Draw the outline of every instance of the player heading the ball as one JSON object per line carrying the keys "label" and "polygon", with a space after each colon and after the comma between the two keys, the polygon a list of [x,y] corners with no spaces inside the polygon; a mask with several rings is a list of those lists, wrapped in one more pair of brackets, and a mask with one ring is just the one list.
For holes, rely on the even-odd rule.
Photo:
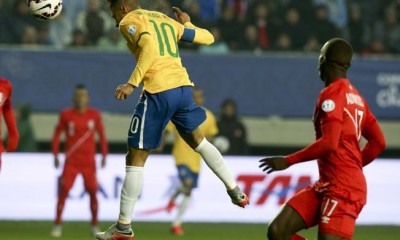
{"label": "player heading the ball", "polygon": [[107,230],[96,235],[97,239],[104,240],[127,240],[134,239],[134,234],[131,228],[131,220],[135,204],[141,192],[144,166],[151,150],[159,147],[165,125],[170,121],[176,126],[181,136],[191,148],[200,154],[208,166],[219,178],[224,184],[233,203],[241,207],[248,205],[248,198],[239,188],[221,154],[204,136],[199,127],[206,117],[205,110],[193,103],[192,90],[194,84],[190,80],[186,69],[182,66],[177,41],[183,41],[206,45],[214,43],[214,39],[211,33],[190,23],[190,17],[178,8],[174,8],[176,21],[160,12],[144,10],[140,6],[137,0],[108,0],[110,11],[127,43],[128,47],[137,60],[137,64],[128,82],[117,87],[114,94],[116,100],[124,100],[141,84],[143,84],[143,92],[133,114],[128,134],[128,152],[126,156],[126,174],[121,193],[119,220]]}

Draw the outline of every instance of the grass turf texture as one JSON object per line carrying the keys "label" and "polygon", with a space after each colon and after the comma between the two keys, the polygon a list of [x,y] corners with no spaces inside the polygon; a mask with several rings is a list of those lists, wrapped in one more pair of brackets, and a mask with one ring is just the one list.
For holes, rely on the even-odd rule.
{"label": "grass turf texture", "polygon": [[[213,240],[260,240],[265,239],[266,224],[241,224],[219,223],[188,223],[184,224],[185,235],[181,237],[170,234],[170,223],[141,223],[134,223],[134,229],[137,240],[206,240],[204,239]],[[54,240],[49,234],[52,227],[52,222],[26,221],[0,221],[0,239],[9,240]],[[353,240],[396,240],[400,239],[400,226],[357,226]],[[63,225],[63,236],[58,239],[69,240],[89,240],[94,238],[89,235],[90,231],[90,226],[88,222],[65,222]],[[316,239],[316,227],[300,233],[309,239]],[[103,223],[99,225],[103,231],[109,227],[111,223]]]}

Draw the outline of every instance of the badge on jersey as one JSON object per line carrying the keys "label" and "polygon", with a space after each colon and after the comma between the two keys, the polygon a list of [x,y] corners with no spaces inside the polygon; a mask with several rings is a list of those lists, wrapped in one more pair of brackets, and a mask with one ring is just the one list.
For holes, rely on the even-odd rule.
{"label": "badge on jersey", "polygon": [[92,130],[94,128],[95,124],[94,120],[92,119],[91,118],[88,122],[88,126],[89,130]]}
{"label": "badge on jersey", "polygon": [[135,35],[135,34],[137,30],[136,26],[132,25],[127,28],[128,33],[132,36]]}
{"label": "badge on jersey", "polygon": [[335,108],[335,102],[333,100],[329,99],[325,100],[322,104],[322,110],[326,112],[330,112],[334,110]]}

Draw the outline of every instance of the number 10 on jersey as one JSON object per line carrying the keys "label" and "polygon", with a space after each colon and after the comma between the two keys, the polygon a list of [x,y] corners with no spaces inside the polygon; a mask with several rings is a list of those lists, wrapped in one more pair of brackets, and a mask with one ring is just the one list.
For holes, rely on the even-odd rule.
{"label": "number 10 on jersey", "polygon": [[153,25],[157,35],[157,39],[159,44],[159,53],[161,56],[165,56],[165,49],[170,57],[179,57],[179,53],[178,48],[176,36],[174,28],[169,24],[165,22],[162,22],[162,23],[158,25],[154,20],[149,20]]}

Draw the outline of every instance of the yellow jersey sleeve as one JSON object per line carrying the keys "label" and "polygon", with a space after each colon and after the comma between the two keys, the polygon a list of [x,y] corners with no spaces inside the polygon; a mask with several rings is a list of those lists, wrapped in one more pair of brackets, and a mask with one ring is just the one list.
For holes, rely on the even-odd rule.
{"label": "yellow jersey sleeve", "polygon": [[136,87],[142,82],[146,73],[150,67],[153,63],[157,49],[156,44],[151,36],[151,34],[148,28],[148,22],[141,12],[135,12],[132,17],[124,19],[120,24],[120,30],[127,42],[128,47],[131,49],[138,49],[137,56],[137,64],[128,81],[128,83]]}
{"label": "yellow jersey sleeve", "polygon": [[139,13],[133,13],[135,14],[130,14],[130,18],[124,18],[119,25],[119,29],[122,34],[127,42],[128,45],[138,46],[138,43],[143,34],[147,34],[151,35],[149,29],[148,31],[149,26],[148,24],[141,15],[143,14]]}
{"label": "yellow jersey sleeve", "polygon": [[190,22],[186,22],[185,24],[184,22],[184,28],[182,34],[183,35],[177,36],[179,40],[193,43],[197,44],[208,45],[212,44],[214,42],[214,38],[212,34],[207,30],[202,28],[197,27]]}

